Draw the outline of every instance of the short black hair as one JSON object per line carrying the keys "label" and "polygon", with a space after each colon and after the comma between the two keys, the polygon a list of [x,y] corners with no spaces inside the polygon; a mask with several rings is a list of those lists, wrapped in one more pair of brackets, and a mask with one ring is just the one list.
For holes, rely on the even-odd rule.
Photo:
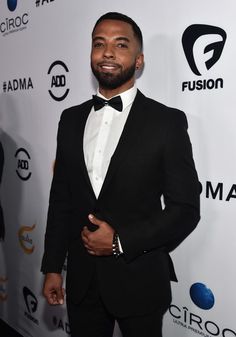
{"label": "short black hair", "polygon": [[140,45],[140,48],[142,51],[143,47],[143,38],[141,30],[134,20],[132,19],[128,16],[124,14],[116,12],[108,12],[100,17],[95,24],[92,33],[93,34],[96,27],[99,23],[105,20],[116,20],[125,22],[131,25],[135,36],[137,39]]}

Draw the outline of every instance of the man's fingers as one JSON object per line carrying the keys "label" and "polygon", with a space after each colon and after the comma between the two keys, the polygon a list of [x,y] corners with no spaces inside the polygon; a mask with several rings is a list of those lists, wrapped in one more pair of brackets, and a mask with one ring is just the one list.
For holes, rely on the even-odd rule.
{"label": "man's fingers", "polygon": [[53,305],[62,304],[64,303],[64,296],[65,292],[63,288],[62,287],[62,278],[60,274],[53,273],[49,273],[47,274],[46,274],[44,286],[43,293],[49,304]]}
{"label": "man's fingers", "polygon": [[63,288],[59,288],[61,289],[57,289],[56,296],[57,304],[61,304],[61,306],[64,302],[64,293]]}
{"label": "man's fingers", "polygon": [[94,250],[93,252],[93,247],[91,247],[91,241],[89,237],[89,233],[90,235],[91,233],[86,226],[85,226],[82,231],[81,234],[82,239],[84,246],[90,254],[95,255]]}
{"label": "man's fingers", "polygon": [[88,219],[89,217],[90,222],[98,226],[101,226],[103,222],[103,221],[97,218],[92,214],[89,214]]}
{"label": "man's fingers", "polygon": [[50,291],[50,293],[46,294],[46,297],[49,304],[54,305],[58,305],[59,303],[61,306],[64,302],[64,289],[57,289]]}
{"label": "man's fingers", "polygon": [[96,255],[96,254],[93,250],[87,249],[88,253],[91,255]]}
{"label": "man's fingers", "polygon": [[88,217],[91,223],[100,227],[95,231],[89,231],[89,229],[85,225],[82,230],[81,235],[82,240],[85,248],[90,255],[102,256],[103,255],[112,255],[112,242],[114,230],[108,223],[97,218],[92,214],[89,214]]}
{"label": "man's fingers", "polygon": [[82,236],[83,241],[88,241],[88,234],[85,228],[84,228],[81,233],[81,238]]}
{"label": "man's fingers", "polygon": [[87,235],[91,232],[89,231],[87,226],[84,226],[82,232],[83,233],[86,235]]}

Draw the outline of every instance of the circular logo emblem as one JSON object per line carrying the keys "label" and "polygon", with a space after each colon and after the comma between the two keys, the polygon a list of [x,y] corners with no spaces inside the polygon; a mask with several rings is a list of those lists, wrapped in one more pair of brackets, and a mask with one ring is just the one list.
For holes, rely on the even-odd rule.
{"label": "circular logo emblem", "polygon": [[48,72],[48,76],[49,74],[51,79],[50,87],[51,87],[48,91],[50,95],[54,100],[59,102],[65,99],[67,96],[70,90],[67,86],[67,76],[69,72],[67,65],[63,62],[59,60],[53,62],[49,68]]}
{"label": "circular logo emblem", "polygon": [[7,0],[8,9],[11,11],[14,11],[16,9],[17,5],[17,0]]}
{"label": "circular logo emblem", "polygon": [[201,283],[195,283],[191,286],[190,291],[190,296],[195,305],[202,309],[207,310],[211,309],[214,306],[215,300],[214,296],[211,290]]}
{"label": "circular logo emblem", "polygon": [[15,154],[15,158],[17,159],[17,167],[16,172],[19,178],[24,181],[30,179],[32,173],[29,171],[30,167],[29,163],[31,158],[29,154],[26,149],[22,148],[21,148],[17,150]]}

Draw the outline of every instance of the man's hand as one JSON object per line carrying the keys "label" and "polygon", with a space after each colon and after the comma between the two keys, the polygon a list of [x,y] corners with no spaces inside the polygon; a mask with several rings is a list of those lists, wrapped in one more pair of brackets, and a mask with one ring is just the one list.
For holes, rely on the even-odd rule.
{"label": "man's hand", "polygon": [[93,215],[91,213],[88,217],[91,223],[92,223],[98,226],[97,230],[93,232],[88,230],[87,226],[84,227],[81,233],[81,235],[84,245],[87,250],[89,254],[94,255],[101,256],[108,255],[112,255],[113,251],[112,250],[112,245],[114,233],[115,232],[113,228],[107,223],[104,221],[100,220]]}
{"label": "man's hand", "polygon": [[54,305],[63,304],[64,302],[64,297],[65,291],[62,287],[62,282],[63,282],[61,274],[55,273],[46,273],[45,278],[43,290],[43,294],[47,300],[47,301],[50,305]]}

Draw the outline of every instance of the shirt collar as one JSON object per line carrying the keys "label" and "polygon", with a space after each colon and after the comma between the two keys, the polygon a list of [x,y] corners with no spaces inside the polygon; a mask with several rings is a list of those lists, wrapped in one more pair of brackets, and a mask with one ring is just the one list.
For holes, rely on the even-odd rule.
{"label": "shirt collar", "polygon": [[[132,104],[134,100],[137,93],[137,87],[135,83],[134,86],[131,88],[125,91],[118,95],[116,95],[110,98],[112,98],[118,96],[120,96],[122,100],[123,105],[123,109],[122,111],[126,109],[128,106]],[[99,91],[99,89],[97,89],[97,96],[98,96],[104,99],[108,99],[102,95]]]}

